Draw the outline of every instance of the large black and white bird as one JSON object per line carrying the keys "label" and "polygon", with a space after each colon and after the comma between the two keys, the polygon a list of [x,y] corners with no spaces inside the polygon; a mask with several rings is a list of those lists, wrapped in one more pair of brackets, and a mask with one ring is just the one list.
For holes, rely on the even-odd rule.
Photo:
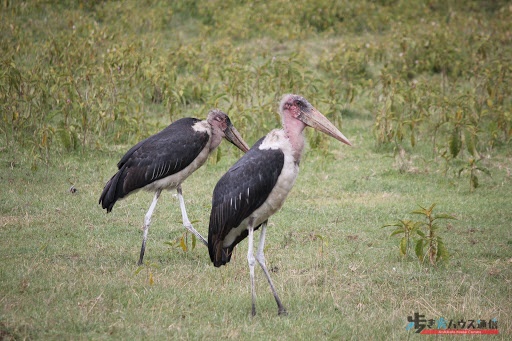
{"label": "large black and white bird", "polygon": [[[307,125],[351,146],[349,140],[324,116],[304,98],[297,95],[290,94],[284,96],[280,103],[279,111],[282,119],[283,129],[275,129],[257,142],[218,182],[213,193],[208,239],[209,255],[215,267],[220,267],[230,261],[234,247],[248,236],[248,260],[250,272],[252,301],[252,315],[256,315],[255,302],[254,267],[257,260],[267,279],[278,306],[278,314],[286,314],[286,310],[279,298],[265,264],[264,251],[265,235],[268,218],[281,208],[298,175],[300,159],[304,148],[304,129]],[[256,255],[253,254],[253,234],[261,225],[261,233]]]}
{"label": "large black and white bird", "polygon": [[106,184],[98,202],[110,213],[117,200],[121,199],[141,189],[156,192],[144,219],[142,244],[138,264],[142,265],[148,232],[152,215],[162,190],[171,190],[176,189],[181,209],[184,227],[198,237],[200,241],[207,245],[206,241],[193,227],[187,215],[183,198],[181,185],[185,179],[204,164],[210,153],[216,149],[224,138],[246,153],[249,148],[225,113],[219,110],[210,111],[206,120],[201,120],[194,118],[184,118],[176,121],[158,133],[140,142],[130,149],[121,159],[117,165],[119,170]]}

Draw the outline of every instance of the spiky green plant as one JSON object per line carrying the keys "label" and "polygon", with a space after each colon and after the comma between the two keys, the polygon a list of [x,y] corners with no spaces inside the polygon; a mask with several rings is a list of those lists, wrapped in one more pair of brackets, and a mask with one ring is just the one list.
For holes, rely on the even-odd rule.
{"label": "spiky green plant", "polygon": [[427,260],[434,266],[440,261],[449,259],[449,253],[441,237],[439,236],[438,231],[440,228],[438,221],[444,219],[457,219],[453,216],[445,213],[438,214],[434,214],[433,211],[436,204],[434,203],[428,208],[421,207],[410,213],[424,216],[425,219],[417,221],[404,219],[392,224],[387,224],[382,227],[398,227],[391,234],[391,236],[398,235],[404,235],[400,240],[399,247],[400,254],[405,257],[409,254],[410,243],[414,244],[414,253],[422,264]]}

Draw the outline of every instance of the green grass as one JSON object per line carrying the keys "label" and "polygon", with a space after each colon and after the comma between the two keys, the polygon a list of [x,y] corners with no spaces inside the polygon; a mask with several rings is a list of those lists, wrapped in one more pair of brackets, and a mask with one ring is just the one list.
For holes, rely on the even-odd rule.
{"label": "green grass", "polygon": [[[341,1],[257,2],[250,6],[233,1],[59,2],[33,1],[17,3],[5,1],[0,5],[0,196],[0,339],[326,339],[341,340],[426,338],[406,331],[407,317],[418,312],[435,319],[498,319],[500,335],[492,339],[509,339],[512,334],[512,270],[511,131],[512,123],[510,5],[507,1],[469,1],[463,6],[455,1]],[[276,109],[278,98],[289,92],[300,93],[332,120],[355,145],[353,149],[308,130],[308,146],[296,184],[282,210],[271,218],[266,245],[267,264],[289,315],[281,318],[262,272],[256,269],[257,317],[250,318],[250,285],[246,256],[247,244],[242,242],[228,267],[212,267],[205,246],[185,252],[173,244],[185,234],[175,193],[163,193],[153,216],[143,269],[137,267],[143,217],[153,196],[142,191],[116,204],[108,216],[98,205],[99,194],[124,152],[136,142],[183,116],[203,117],[211,106],[225,110],[249,144],[280,124]],[[408,217],[413,209],[437,203],[436,210],[456,216],[439,231],[451,255],[450,262],[433,267],[399,255],[399,237],[389,237],[393,229],[380,227]],[[216,182],[241,153],[224,143],[220,152],[182,185],[189,216],[198,232],[207,235],[211,195]],[[474,158],[493,175],[478,174],[480,187],[471,189],[469,173],[456,174]],[[454,140],[454,130],[463,134]],[[69,193],[72,184],[79,192]],[[455,157],[452,146],[460,148]]]}
{"label": "green grass", "polygon": [[[23,163],[12,168],[3,160],[1,171],[2,186],[1,227],[2,264],[1,269],[2,334],[9,336],[52,339],[210,338],[309,339],[319,335],[332,339],[388,338],[405,339],[406,317],[418,311],[432,318],[498,318],[501,337],[506,339],[512,327],[508,318],[512,312],[510,290],[512,251],[510,187],[510,155],[496,162],[492,178],[484,179],[482,187],[472,194],[464,181],[448,178],[436,169],[418,165],[418,172],[400,174],[393,166],[394,160],[372,150],[371,144],[360,141],[354,149],[331,143],[333,153],[326,158],[312,150],[306,155],[298,181],[283,209],[271,219],[266,254],[278,290],[290,314],[286,317],[278,317],[275,303],[261,272],[257,271],[258,317],[250,319],[250,291],[245,242],[239,247],[233,260],[228,266],[217,269],[210,264],[206,248],[200,245],[187,253],[163,243],[178,240],[184,234],[177,200],[169,192],[163,195],[156,210],[149,236],[145,267],[138,273],[136,263],[140,246],[142,218],[151,200],[151,194],[142,192],[118,203],[111,214],[105,214],[96,203],[104,182],[113,171],[121,152],[103,153],[97,152],[63,157],[59,164],[33,172]],[[399,257],[397,239],[388,237],[390,231],[379,227],[404,216],[418,204],[427,205],[433,202],[459,219],[440,231],[452,256],[449,264],[435,268],[419,264],[413,257],[403,260]],[[202,168],[185,183],[184,192],[190,216],[201,233],[206,235],[211,191],[216,181],[238,155],[233,155]],[[365,135],[365,128],[351,128],[349,136]],[[71,181],[78,190],[77,194],[68,193]]]}

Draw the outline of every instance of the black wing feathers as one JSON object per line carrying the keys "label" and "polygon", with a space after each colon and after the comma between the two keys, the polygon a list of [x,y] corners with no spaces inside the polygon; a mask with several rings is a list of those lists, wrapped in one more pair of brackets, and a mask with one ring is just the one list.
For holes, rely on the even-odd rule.
{"label": "black wing feathers", "polygon": [[140,142],[133,147],[122,157],[117,166],[119,170],[107,183],[100,198],[100,204],[110,212],[115,202],[119,199],[124,197],[133,191],[142,188],[155,181],[176,173],[187,167],[198,155],[208,142],[209,137],[206,132],[197,132],[192,129],[193,125],[201,120],[193,118],[184,118],[176,121],[158,133]]}
{"label": "black wing feathers", "polygon": [[263,137],[221,178],[214,189],[210,219],[208,241],[210,257],[215,266],[219,266],[229,262],[231,252],[235,245],[247,236],[247,230],[243,231],[229,247],[223,248],[224,239],[230,231],[238,226],[265,202],[274,187],[281,172],[284,162],[284,155],[281,150],[262,150],[258,148],[263,140]]}

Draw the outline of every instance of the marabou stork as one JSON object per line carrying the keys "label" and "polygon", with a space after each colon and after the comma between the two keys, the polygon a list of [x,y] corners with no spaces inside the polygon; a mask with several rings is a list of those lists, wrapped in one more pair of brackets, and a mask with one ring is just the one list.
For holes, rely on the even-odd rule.
{"label": "marabou stork", "polygon": [[144,219],[142,244],[138,264],[142,265],[147,237],[152,214],[163,189],[172,190],[176,188],[181,209],[184,227],[198,237],[200,241],[207,245],[206,241],[193,227],[187,215],[183,198],[181,185],[186,178],[205,163],[210,153],[218,147],[223,137],[246,153],[249,148],[225,113],[219,110],[210,111],[206,120],[201,120],[194,118],[183,118],[176,121],[158,133],[140,142],[130,149],[121,159],[117,165],[119,170],[106,184],[98,202],[110,213],[117,200],[121,199],[141,189],[156,192]]}
{"label": "marabou stork", "polygon": [[[304,148],[304,127],[309,126],[326,134],[350,146],[349,140],[324,116],[304,98],[298,95],[288,94],[283,97],[279,108],[284,129],[275,129],[261,139],[236,163],[228,171],[218,182],[213,193],[208,239],[209,255],[215,267],[219,267],[230,261],[233,249],[236,245],[248,236],[248,260],[250,272],[252,303],[252,316],[256,315],[255,302],[254,267],[257,260],[267,279],[278,306],[278,315],[287,313],[279,298],[265,264],[264,251],[265,235],[268,218],[281,208],[298,175],[300,159]],[[253,234],[261,225],[261,234],[255,258],[253,254]]]}

